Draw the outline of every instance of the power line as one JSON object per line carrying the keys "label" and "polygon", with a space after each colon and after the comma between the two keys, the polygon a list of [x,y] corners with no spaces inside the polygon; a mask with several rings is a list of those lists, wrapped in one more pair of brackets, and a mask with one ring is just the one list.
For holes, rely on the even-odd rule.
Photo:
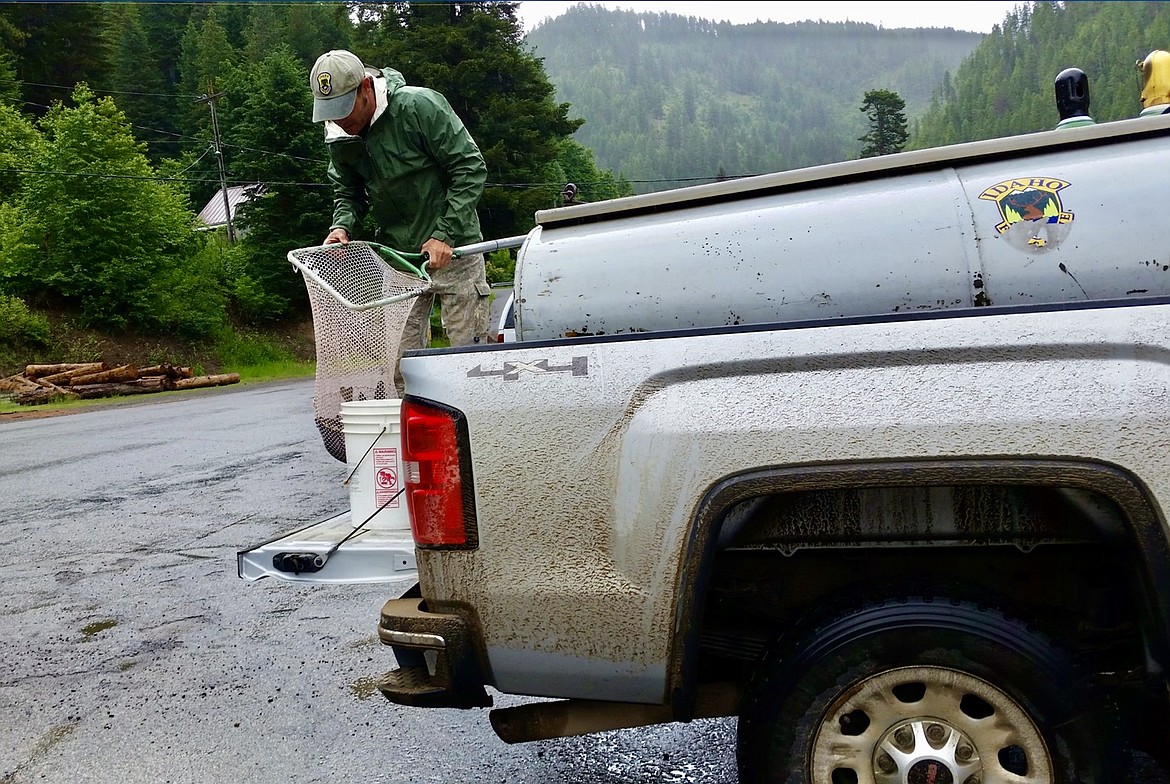
{"label": "power line", "polygon": [[[220,147],[234,148],[269,155],[279,155],[290,159],[316,163],[328,163],[322,159],[304,157],[278,151],[264,150],[226,142],[220,142]],[[635,180],[627,179],[629,184],[656,184],[676,182],[710,182],[720,180],[716,175],[706,177],[679,177]],[[205,140],[196,139],[184,134],[138,125],[130,124],[130,127],[176,137],[176,140],[157,140],[150,143],[204,143]],[[172,98],[184,98],[189,97],[197,101],[207,96],[191,96],[180,94],[141,93],[126,91],[99,90],[91,87],[94,92]],[[523,189],[527,188],[562,187],[564,183],[485,183],[492,187]],[[74,87],[6,79],[0,79],[0,82],[25,84],[51,88],[72,90]],[[724,175],[723,179],[728,180],[754,176],[758,174],[742,174],[740,175]],[[47,109],[52,107],[29,101],[22,101],[21,103]],[[601,181],[591,183],[578,183],[584,185],[594,185],[607,184]],[[304,184],[302,183],[271,183],[275,184]],[[180,0],[169,0],[173,3]]]}
{"label": "power line", "polygon": [[[85,83],[94,93],[121,95],[131,95],[153,97],[176,98],[195,98],[199,96],[181,94],[170,94],[112,90],[106,90],[93,87]],[[0,78],[0,82],[73,91],[72,90],[76,89],[76,84],[72,86],[30,82],[21,80]]]}
{"label": "power line", "polygon": [[[717,175],[712,176],[675,177],[652,179],[624,179],[624,182],[632,184],[656,184],[678,182],[707,182],[718,181],[722,179]],[[485,186],[504,188],[522,189],[527,188],[543,188],[550,187],[559,189],[564,186],[564,182],[548,183],[499,183],[487,182]],[[617,185],[620,178],[615,178],[614,180],[590,181],[573,180],[581,186]],[[721,178],[725,180],[740,179],[759,175],[755,174],[725,175]]]}
{"label": "power line", "polygon": [[327,163],[325,159],[309,158],[281,152],[258,149],[223,141],[222,146],[270,155],[278,155],[292,159],[308,162],[321,163]]}
{"label": "power line", "polygon": [[[147,140],[151,144],[171,143],[180,144],[201,144],[208,143],[208,140],[176,132],[129,123],[129,127],[145,131],[176,137],[175,139]],[[277,151],[253,148],[228,142],[221,142],[221,146],[269,155],[277,155],[296,160],[317,163],[328,163],[324,159],[310,158]],[[20,101],[21,104],[47,109],[53,108],[33,101]]]}
{"label": "power line", "polygon": [[[0,172],[85,177],[203,183],[217,183],[219,178],[189,178],[137,175],[128,175],[94,172],[70,172],[51,170],[16,168],[0,168]],[[250,185],[258,183],[266,185],[282,185],[304,187],[331,187],[331,183],[290,181],[260,181],[256,179],[229,179],[225,180],[228,185]],[[509,188],[519,189],[562,188],[565,183],[505,183],[487,182],[484,187]],[[718,176],[704,177],[671,178],[636,180],[625,180],[630,184],[656,184],[674,182],[701,182],[718,180]],[[578,181],[577,185],[586,186],[609,185],[611,181]],[[725,175],[724,179],[736,179],[758,175]]]}
{"label": "power line", "polygon": [[209,153],[215,148],[213,146],[209,146],[197,159],[184,169],[176,173],[176,175],[186,173],[184,172],[188,171],[196,165]]}
{"label": "power line", "polygon": [[193,182],[207,183],[218,182],[218,179],[198,178],[182,178],[174,177],[135,175],[89,172],[69,172],[50,170],[15,168],[0,168],[0,172],[80,177],[88,177],[108,179],[149,180],[158,181]]}
{"label": "power line", "polygon": [[[294,160],[317,163],[328,163],[324,159],[310,158],[277,151],[259,149],[223,141],[219,142],[220,148],[234,148],[267,155],[278,155]],[[203,143],[207,141],[184,134],[129,123],[131,128],[177,137],[175,140],[157,140],[150,143]],[[675,182],[708,182],[720,180],[716,175],[706,177],[680,177],[636,180],[625,180],[631,184],[657,184]],[[561,188],[563,183],[490,183],[486,186],[505,188],[523,189],[528,188]],[[167,94],[109,91],[101,91],[91,88],[97,92],[179,98],[188,96]],[[68,86],[25,82],[0,78],[0,82],[18,83],[62,89],[74,89]],[[758,175],[752,174],[724,175],[724,179],[736,179]],[[24,104],[49,109],[46,105],[28,101],[20,101]],[[607,183],[601,182],[584,183],[580,185],[598,185]],[[191,96],[196,102],[207,96]],[[302,183],[271,183],[275,184],[304,184]]]}
{"label": "power line", "polygon": [[[171,131],[128,123],[129,127],[137,129],[170,136],[177,137],[172,140],[155,140],[149,143],[207,143],[207,140]],[[23,103],[30,105],[48,109],[52,107],[41,104],[27,101],[23,101]]]}
{"label": "power line", "polygon": [[[158,175],[153,176],[120,174],[93,172],[70,172],[51,170],[16,168],[0,168],[0,172],[33,174],[114,179],[145,180],[202,183],[219,183],[218,178],[191,178],[169,177]],[[328,183],[280,181],[266,181],[259,184],[268,185],[283,185],[303,187],[329,187]],[[227,179],[226,184],[231,185],[252,185],[257,184],[258,180],[252,179],[245,180],[233,179]]]}

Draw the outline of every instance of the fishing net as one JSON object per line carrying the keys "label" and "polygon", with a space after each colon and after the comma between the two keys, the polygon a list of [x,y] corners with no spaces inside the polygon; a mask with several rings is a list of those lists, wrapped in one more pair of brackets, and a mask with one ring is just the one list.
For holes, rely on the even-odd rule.
{"label": "fishing net", "polygon": [[317,362],[313,402],[315,421],[328,452],[339,461],[346,462],[344,434],[340,418],[341,402],[371,399],[392,399],[398,396],[394,381],[395,370],[406,322],[417,297],[429,290],[431,283],[422,265],[422,254],[404,254],[373,243],[352,242],[290,250],[287,258],[303,275],[311,305],[316,343]]}

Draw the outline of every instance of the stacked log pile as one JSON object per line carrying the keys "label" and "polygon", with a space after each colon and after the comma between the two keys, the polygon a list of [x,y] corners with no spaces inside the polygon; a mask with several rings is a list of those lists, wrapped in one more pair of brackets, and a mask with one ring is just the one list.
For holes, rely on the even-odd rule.
{"label": "stacked log pile", "polygon": [[62,399],[87,399],[226,385],[240,382],[236,373],[195,376],[191,368],[163,364],[140,368],[135,365],[124,365],[112,368],[102,361],[96,363],[29,364],[22,373],[0,378],[0,393],[8,392],[14,402],[24,405],[42,404]]}

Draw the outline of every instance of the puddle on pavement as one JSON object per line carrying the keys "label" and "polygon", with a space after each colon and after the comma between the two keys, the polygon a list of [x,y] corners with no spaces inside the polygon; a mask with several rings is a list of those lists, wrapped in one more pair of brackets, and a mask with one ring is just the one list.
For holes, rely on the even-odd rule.
{"label": "puddle on pavement", "polygon": [[368,699],[378,693],[376,682],[373,678],[363,677],[352,683],[349,686],[351,693],[359,700],[363,701]]}
{"label": "puddle on pavement", "polygon": [[112,619],[106,619],[88,624],[81,629],[82,633],[87,636],[91,637],[105,630],[113,627],[117,625],[116,621]]}

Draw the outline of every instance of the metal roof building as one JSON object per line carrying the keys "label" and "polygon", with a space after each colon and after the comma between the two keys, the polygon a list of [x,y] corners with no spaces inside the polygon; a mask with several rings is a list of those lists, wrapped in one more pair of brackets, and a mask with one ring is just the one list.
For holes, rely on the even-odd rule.
{"label": "metal roof building", "polygon": [[[209,229],[223,227],[227,224],[225,212],[223,189],[219,189],[209,200],[198,214],[198,219]],[[226,189],[228,202],[231,212],[231,218],[234,224],[239,206],[254,196],[263,193],[264,187],[260,184],[230,186]]]}

